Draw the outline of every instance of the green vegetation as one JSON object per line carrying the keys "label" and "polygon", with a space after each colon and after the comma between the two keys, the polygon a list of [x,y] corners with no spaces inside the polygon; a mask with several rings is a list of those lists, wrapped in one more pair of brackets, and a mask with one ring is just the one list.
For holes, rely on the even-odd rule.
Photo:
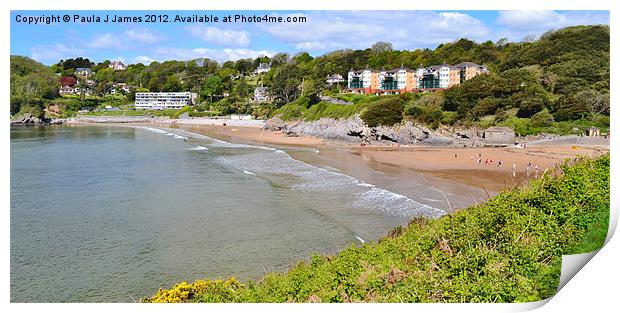
{"label": "green vegetation", "polygon": [[[68,105],[61,107],[64,116],[74,115],[79,109],[98,107],[108,100],[103,99],[117,83],[132,85],[130,93],[119,92],[124,99],[106,105],[120,107],[133,101],[136,91],[190,91],[199,94],[197,109],[187,112],[192,115],[246,113],[263,118],[279,116],[285,120],[316,120],[322,117],[344,118],[361,113],[369,123],[388,124],[402,120],[413,120],[435,128],[440,125],[475,126],[505,125],[515,127],[520,134],[547,132],[565,134],[594,125],[608,131],[609,107],[609,56],[610,42],[609,27],[597,25],[570,27],[546,33],[537,40],[529,42],[488,41],[479,43],[466,39],[439,45],[436,49],[394,50],[389,43],[380,42],[365,50],[338,50],[314,58],[304,51],[292,56],[282,53],[272,56],[218,63],[209,59],[157,62],[129,65],[125,71],[114,71],[107,60],[96,64],[85,58],[62,60],[57,64],[47,67],[24,57],[11,56],[11,115],[23,109],[39,114],[57,98],[60,82],[71,84],[85,79],[74,74],[76,67],[89,67],[94,72],[89,90],[94,97],[102,99],[92,104],[82,97],[80,102],[67,100]],[[339,74],[345,77],[351,68],[387,68],[428,66],[443,63],[473,62],[487,66],[491,73],[478,76],[443,92],[411,95],[388,100],[383,97],[340,94],[345,84],[329,86],[325,80],[328,75]],[[267,87],[271,102],[259,104],[251,102],[253,89],[260,85]],[[341,105],[320,101],[320,95],[334,96],[353,103],[353,105]],[[258,75],[251,74],[262,62],[271,64],[270,72]]]}
{"label": "green vegetation", "polygon": [[10,103],[10,112],[12,116],[20,112],[25,113],[30,113],[37,117],[43,117],[43,110],[46,106],[46,101],[54,98],[58,96],[58,85],[57,78],[51,69],[37,62],[25,57],[17,56],[11,56],[10,61],[10,88],[11,92]]}
{"label": "green vegetation", "polygon": [[[367,64],[372,68],[404,66],[414,68],[421,64],[426,66],[445,62],[453,64],[465,61],[470,61],[487,65],[492,72],[487,75],[481,75],[441,93],[430,93],[401,98],[404,109],[402,119],[414,120],[434,128],[442,124],[461,126],[481,126],[502,125],[514,127],[523,135],[542,132],[565,134],[572,132],[574,127],[580,130],[592,126],[602,128],[604,132],[608,130],[609,102],[609,28],[605,26],[576,26],[546,33],[538,40],[531,42],[511,43],[501,40],[496,43],[488,41],[480,44],[464,39],[440,46],[434,50],[394,51],[384,44],[380,48],[361,51],[338,51],[315,59],[308,64],[297,65],[300,69],[311,73],[319,65],[341,69],[330,62],[333,58],[345,63],[340,73],[344,74],[350,68],[364,68]],[[337,110],[329,110],[323,116],[320,109],[310,118],[304,114],[280,114],[284,112],[304,111],[294,102],[273,113],[285,119],[303,119],[310,120],[322,117],[348,117],[349,110],[339,115]],[[367,102],[380,102],[376,97],[367,97]],[[387,108],[377,105],[375,109],[379,112]],[[354,103],[360,103],[359,95]],[[309,111],[315,105],[310,104]]]}
{"label": "green vegetation", "polygon": [[297,264],[285,273],[271,273],[258,282],[240,283],[233,278],[226,280],[199,280],[192,284],[181,283],[168,290],[161,290],[151,298],[144,298],[144,302],[343,302],[353,301],[384,302],[527,302],[548,298],[556,292],[559,281],[562,255],[590,252],[601,247],[607,235],[610,203],[610,159],[608,155],[595,159],[583,159],[576,161],[566,161],[564,165],[523,187],[504,192],[483,204],[460,210],[435,220],[415,218],[405,227],[398,227],[377,242],[366,243],[361,246],[351,246],[332,256],[315,255],[308,261]]}
{"label": "green vegetation", "polygon": [[403,100],[391,97],[379,100],[368,107],[361,116],[361,117],[369,127],[382,126],[392,126],[401,122],[404,108]]}

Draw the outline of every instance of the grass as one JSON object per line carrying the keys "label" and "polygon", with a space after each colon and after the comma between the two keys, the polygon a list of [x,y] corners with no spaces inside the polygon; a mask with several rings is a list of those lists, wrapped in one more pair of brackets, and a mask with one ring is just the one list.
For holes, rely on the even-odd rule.
{"label": "grass", "polygon": [[293,102],[287,104],[276,110],[272,116],[278,116],[284,120],[288,121],[293,120],[299,120],[314,121],[323,118],[334,118],[332,119],[348,118],[361,113],[372,104],[381,99],[389,98],[395,96],[374,96],[345,94],[334,95],[335,98],[354,103],[349,105],[336,104],[322,101],[310,106],[306,98],[300,98]]}
{"label": "grass", "polygon": [[597,159],[583,159],[569,161],[526,186],[504,192],[485,203],[464,209],[434,220],[419,218],[411,220],[407,226],[394,229],[384,238],[358,246],[352,245],[335,255],[313,255],[309,261],[300,262],[284,273],[271,273],[259,281],[250,281],[244,284],[233,278],[222,280],[199,280],[191,284],[183,282],[168,290],[161,289],[153,296],[141,300],[148,302],[526,302],[548,298],[556,292],[559,282],[562,254],[590,252],[601,247],[606,236],[609,217],[610,173],[610,156],[606,155]]}

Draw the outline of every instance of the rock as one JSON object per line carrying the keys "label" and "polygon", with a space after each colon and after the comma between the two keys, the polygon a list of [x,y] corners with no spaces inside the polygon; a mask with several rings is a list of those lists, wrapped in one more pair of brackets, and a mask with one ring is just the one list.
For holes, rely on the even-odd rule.
{"label": "rock", "polygon": [[266,121],[264,126],[263,128],[267,130],[279,131],[285,128],[286,124],[282,119],[278,117],[274,117]]}
{"label": "rock", "polygon": [[408,145],[422,144],[427,145],[451,145],[456,143],[451,137],[447,137],[430,130],[423,126],[410,122],[390,127],[386,126],[368,127],[358,115],[351,118],[345,119],[340,119],[322,118],[316,121],[309,122],[305,121],[296,121],[287,123],[277,117],[268,120],[265,125],[265,129],[280,131],[289,136],[294,136],[307,135],[326,139],[343,141],[351,143],[374,144],[387,144],[385,143]]}
{"label": "rock", "polygon": [[323,101],[336,104],[345,105],[352,105],[353,103],[354,102],[350,102],[327,96],[322,96],[321,95],[320,100]]}

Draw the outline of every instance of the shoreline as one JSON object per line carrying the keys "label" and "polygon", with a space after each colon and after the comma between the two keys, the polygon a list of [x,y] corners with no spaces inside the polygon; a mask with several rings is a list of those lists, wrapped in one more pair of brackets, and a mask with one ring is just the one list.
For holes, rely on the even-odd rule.
{"label": "shoreline", "polygon": [[[524,148],[496,147],[463,148],[455,147],[413,146],[380,145],[363,146],[308,136],[290,137],[280,131],[273,131],[240,126],[224,126],[183,123],[181,128],[187,130],[212,132],[232,140],[239,140],[261,144],[282,145],[314,148],[323,151],[344,150],[349,154],[364,160],[369,165],[382,165],[399,167],[443,179],[452,179],[473,187],[485,189],[494,193],[520,185],[529,179],[542,176],[545,170],[549,170],[562,163],[564,159],[570,159],[581,156],[597,157],[608,152],[610,147],[581,145],[557,145],[533,146]],[[514,176],[512,169],[515,164]],[[532,164],[528,170],[528,163]]]}
{"label": "shoreline", "polygon": [[361,160],[368,166],[384,172],[386,166],[403,169],[445,180],[451,180],[495,194],[503,190],[518,186],[531,179],[542,176],[545,170],[553,168],[568,159],[584,156],[596,157],[609,152],[609,146],[596,146],[563,144],[535,145],[524,148],[502,147],[482,147],[474,148],[390,145],[377,145],[361,146],[357,144],[308,136],[289,136],[280,131],[263,129],[264,121],[257,120],[199,119],[187,120],[153,120],[142,123],[123,123],[72,121],[67,121],[68,125],[92,124],[131,125],[155,126],[189,131],[206,134],[230,141],[266,145],[313,148],[325,155],[343,154],[357,161]]}

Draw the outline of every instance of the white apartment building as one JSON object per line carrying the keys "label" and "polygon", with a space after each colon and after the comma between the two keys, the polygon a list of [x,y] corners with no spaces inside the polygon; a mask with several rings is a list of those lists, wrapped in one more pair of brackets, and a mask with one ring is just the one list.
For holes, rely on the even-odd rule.
{"label": "white apartment building", "polygon": [[189,92],[138,92],[135,96],[135,109],[153,109],[157,110],[164,109],[180,109],[185,106],[194,104],[197,94]]}
{"label": "white apartment building", "polygon": [[442,88],[448,88],[449,82],[450,66],[446,64],[442,64],[439,69],[439,87]]}

